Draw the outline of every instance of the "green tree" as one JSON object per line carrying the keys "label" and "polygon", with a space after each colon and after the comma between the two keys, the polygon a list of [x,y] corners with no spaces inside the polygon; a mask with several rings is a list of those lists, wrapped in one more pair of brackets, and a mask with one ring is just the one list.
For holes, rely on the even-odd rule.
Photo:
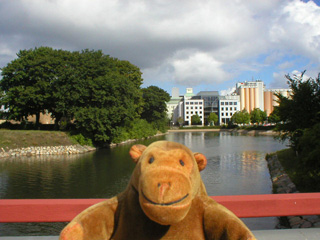
{"label": "green tree", "polygon": [[63,63],[56,53],[57,52],[62,52],[62,50],[54,50],[48,47],[42,47],[28,50],[21,50],[17,55],[18,58],[14,60],[2,69],[2,79],[0,82],[0,88],[5,94],[1,101],[4,106],[8,109],[9,118],[19,120],[31,115],[36,115],[36,125],[39,124],[40,113],[48,109],[51,102],[52,91],[52,87],[58,77],[58,72],[61,68]]}
{"label": "green tree", "polygon": [[268,120],[269,123],[278,123],[282,120],[280,120],[279,112],[279,108],[276,106],[271,114],[269,115]]}
{"label": "green tree", "polygon": [[191,117],[191,124],[194,125],[200,125],[202,123],[199,115],[197,114],[192,116]]}
{"label": "green tree", "polygon": [[208,117],[207,120],[210,125],[211,126],[215,125],[218,121],[218,117],[216,113],[212,112],[211,112]]}
{"label": "green tree", "polygon": [[170,96],[167,92],[160,88],[155,86],[150,86],[142,89],[143,95],[143,106],[141,116],[141,118],[146,120],[150,123],[153,123],[156,128],[160,130],[164,130],[164,127],[167,123],[167,107],[166,102],[170,101]]}
{"label": "green tree", "polygon": [[241,111],[237,111],[239,112],[234,113],[231,119],[231,121],[237,124],[249,124],[250,122],[250,114],[244,109]]}
{"label": "green tree", "polygon": [[138,90],[135,84],[127,77],[117,72],[111,72],[104,76],[101,76],[94,79],[87,79],[86,84],[86,90],[83,94],[83,105],[75,106],[74,116],[76,120],[75,123],[76,128],[85,136],[91,138],[96,142],[111,142],[119,133],[118,128],[123,127],[130,122],[134,120],[136,115],[135,110],[137,107],[133,94]]}
{"label": "green tree", "polygon": [[183,126],[184,120],[182,117],[178,117],[177,122],[181,128],[182,124]]}
{"label": "green tree", "polygon": [[267,119],[267,115],[266,112],[262,111],[260,108],[257,108],[253,109],[250,113],[250,119],[252,123],[259,123],[263,122]]}
{"label": "green tree", "polygon": [[319,76],[315,79],[310,78],[306,80],[303,80],[304,71],[300,76],[294,75],[293,77],[286,75],[290,89],[292,90],[290,98],[285,97],[280,94],[277,94],[279,106],[278,107],[280,120],[284,123],[277,126],[277,130],[282,133],[282,139],[289,139],[292,147],[296,150],[300,138],[303,134],[303,130],[311,127],[320,121],[320,83]]}
{"label": "green tree", "polygon": [[142,82],[140,69],[126,61],[122,61],[105,55],[100,51],[94,51],[84,50],[80,52],[70,52],[42,47],[29,50],[23,50],[18,53],[18,58],[7,65],[2,71],[3,78],[0,83],[0,91],[3,95],[0,100],[9,110],[10,118],[19,120],[33,114],[37,114],[37,124],[39,120],[39,113],[49,111],[58,122],[63,117],[70,120],[74,120],[76,130],[85,137],[101,143],[110,141],[129,123],[140,117],[142,106],[142,92],[140,86]]}

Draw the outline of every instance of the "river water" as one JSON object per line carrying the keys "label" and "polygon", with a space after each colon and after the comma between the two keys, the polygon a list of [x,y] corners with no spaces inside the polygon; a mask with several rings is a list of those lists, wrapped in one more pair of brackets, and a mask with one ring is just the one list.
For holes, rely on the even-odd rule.
{"label": "river water", "polygon": [[[208,161],[207,167],[200,173],[206,186],[208,194],[212,196],[223,195],[234,195],[267,194],[272,193],[272,186],[269,173],[265,159],[265,154],[285,148],[284,144],[276,140],[271,136],[253,136],[224,132],[178,132],[138,142],[125,144],[111,149],[102,149],[92,153],[68,156],[59,156],[23,157],[0,160],[0,199],[13,199],[88,198],[110,198],[125,189],[135,164],[131,160],[128,153],[131,146],[138,143],[147,145],[154,141],[161,140],[176,141],[185,145],[195,152],[201,152],[207,157]],[[65,223],[33,223],[23,224],[16,223],[12,224],[0,224],[0,236],[21,235],[58,235]],[[273,229],[277,223],[276,218],[255,218],[251,219],[243,219],[251,229]]]}

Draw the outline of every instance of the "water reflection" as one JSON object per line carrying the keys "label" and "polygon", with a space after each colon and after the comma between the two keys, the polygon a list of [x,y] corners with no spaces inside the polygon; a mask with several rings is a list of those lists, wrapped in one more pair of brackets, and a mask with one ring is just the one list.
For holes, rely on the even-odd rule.
{"label": "water reflection", "polygon": [[[68,155],[32,157],[23,157],[0,160],[0,198],[34,198],[109,198],[124,190],[128,182],[135,164],[131,160],[128,153],[131,146],[137,143],[132,143],[109,149],[103,149],[96,152],[78,155]],[[195,152],[201,152],[207,157],[208,161],[207,167],[200,173],[210,196],[221,195],[264,194],[271,193],[272,189],[264,154],[284,148],[285,146],[272,138],[267,136],[249,136],[233,133],[201,132],[187,132],[185,133],[173,133],[163,136],[138,142],[147,145],[156,140],[166,140],[179,142],[185,145]],[[61,225],[33,224],[26,225],[20,224],[0,224],[0,235],[33,234],[40,232],[45,235],[53,235],[58,233],[62,227]],[[269,219],[255,219],[245,220],[252,229],[262,228],[266,229],[275,227],[275,218]]]}

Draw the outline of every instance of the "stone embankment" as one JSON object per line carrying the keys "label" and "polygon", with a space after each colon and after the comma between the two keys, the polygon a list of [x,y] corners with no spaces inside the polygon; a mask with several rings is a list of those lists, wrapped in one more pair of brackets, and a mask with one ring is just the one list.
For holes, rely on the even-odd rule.
{"label": "stone embankment", "polygon": [[30,147],[15,149],[11,149],[7,150],[3,148],[0,148],[0,158],[14,157],[25,156],[49,155],[60,155],[79,154],[97,150],[96,149],[96,148],[88,146],[75,145],[71,145],[69,146],[44,146]]}
{"label": "stone embankment", "polygon": [[[267,158],[268,166],[270,173],[273,185],[274,193],[297,193],[299,192],[294,184],[284,170],[276,155]],[[280,218],[280,222],[277,228],[301,228],[320,227],[320,216],[287,216],[289,217]]]}

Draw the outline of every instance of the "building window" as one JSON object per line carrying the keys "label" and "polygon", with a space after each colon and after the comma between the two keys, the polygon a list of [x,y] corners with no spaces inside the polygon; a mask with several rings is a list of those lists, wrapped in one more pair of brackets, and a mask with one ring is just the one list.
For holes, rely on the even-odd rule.
{"label": "building window", "polygon": [[188,110],[186,113],[187,114],[189,114]]}
{"label": "building window", "polygon": [[202,106],[200,106],[199,109],[202,109]]}
{"label": "building window", "polygon": [[221,110],[224,111],[224,107],[222,107]]}
{"label": "building window", "polygon": [[231,102],[229,102],[229,105],[233,105],[233,103]]}
{"label": "building window", "polygon": [[195,108],[196,109],[198,109],[197,105]]}
{"label": "building window", "polygon": [[228,111],[228,107],[226,107],[226,111]]}
{"label": "building window", "polygon": [[191,114],[193,114],[193,111],[191,111]]}
{"label": "building window", "polygon": [[189,105],[189,102],[186,102],[186,105]]}
{"label": "building window", "polygon": [[226,116],[228,116],[228,113],[226,113]]}
{"label": "building window", "polygon": [[224,116],[224,113],[221,113],[221,116]]}
{"label": "building window", "polygon": [[189,116],[186,116],[186,119],[189,119]]}
{"label": "building window", "polygon": [[221,105],[224,105],[224,102],[221,102]]}

